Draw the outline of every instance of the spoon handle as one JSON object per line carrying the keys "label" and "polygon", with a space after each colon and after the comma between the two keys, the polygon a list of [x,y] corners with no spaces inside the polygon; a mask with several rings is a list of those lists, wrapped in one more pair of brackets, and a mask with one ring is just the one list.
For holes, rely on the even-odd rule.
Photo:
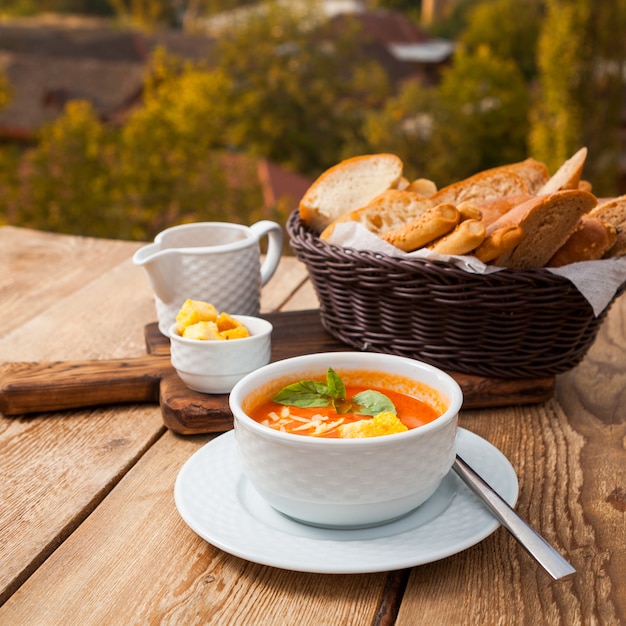
{"label": "spoon handle", "polygon": [[576,570],[542,537],[524,521],[494,489],[464,461],[457,455],[453,468],[458,475],[482,500],[501,523],[514,537],[522,546],[554,580],[561,580],[569,578],[575,574]]}

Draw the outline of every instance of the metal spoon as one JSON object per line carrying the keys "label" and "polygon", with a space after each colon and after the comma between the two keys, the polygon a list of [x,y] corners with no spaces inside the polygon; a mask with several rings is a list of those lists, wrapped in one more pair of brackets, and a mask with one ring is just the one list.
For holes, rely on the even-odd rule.
{"label": "metal spoon", "polygon": [[496,491],[461,458],[457,455],[453,467],[457,474],[469,487],[482,500],[501,523],[548,574],[555,580],[563,580],[572,577],[577,571],[552,546],[522,519]]}

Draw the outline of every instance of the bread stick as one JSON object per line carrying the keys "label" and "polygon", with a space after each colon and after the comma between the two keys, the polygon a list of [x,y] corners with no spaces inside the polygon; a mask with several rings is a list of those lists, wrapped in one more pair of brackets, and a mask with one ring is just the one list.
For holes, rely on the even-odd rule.
{"label": "bread stick", "polygon": [[467,219],[482,220],[482,212],[474,202],[470,201],[464,201],[456,205],[456,207],[459,212],[461,221]]}
{"label": "bread stick", "polygon": [[461,221],[453,231],[428,246],[433,251],[441,254],[458,255],[466,254],[477,248],[483,241],[485,237],[485,226],[478,220],[469,219]]}
{"label": "bread stick", "polygon": [[524,236],[524,229],[520,226],[504,226],[487,235],[482,243],[476,249],[473,254],[480,260],[487,263],[510,251],[521,242]]}
{"label": "bread stick", "polygon": [[448,204],[441,204],[431,208],[411,222],[384,234],[382,238],[389,243],[406,252],[410,252],[423,247],[430,242],[451,231],[459,223],[459,213],[454,205]]}

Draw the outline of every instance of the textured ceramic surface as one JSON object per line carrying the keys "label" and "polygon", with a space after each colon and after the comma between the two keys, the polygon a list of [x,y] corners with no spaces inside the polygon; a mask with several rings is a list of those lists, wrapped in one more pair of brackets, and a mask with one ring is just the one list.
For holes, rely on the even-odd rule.
{"label": "textured ceramic surface", "polygon": [[[260,494],[277,509],[293,518],[307,523],[332,527],[355,527],[379,524],[401,516],[419,506],[433,494],[451,467],[454,459],[458,412],[462,402],[462,393],[457,383],[444,372],[418,361],[392,355],[346,352],[308,355],[272,363],[244,377],[231,391],[230,404],[234,417],[235,432],[242,470]],[[324,377],[329,366],[339,372],[353,370],[372,370],[424,383],[436,392],[447,408],[441,416],[429,424],[399,434],[363,439],[325,439],[283,433],[264,426],[251,419],[244,411],[266,394],[274,392],[273,381],[280,380],[280,385],[306,378]]]}
{"label": "textured ceramic surface", "polygon": [[[365,573],[396,570],[429,563],[455,554],[476,544],[495,531],[500,524],[478,497],[450,470],[435,493],[426,503],[402,518],[383,525],[361,529],[330,529],[301,524],[279,513],[262,498],[242,473],[233,435],[231,431],[214,439],[199,450],[185,463],[177,478],[174,491],[176,506],[182,518],[200,537],[229,553],[254,562],[296,571],[338,574]],[[515,471],[504,455],[487,441],[460,427],[457,433],[457,451],[514,507],[518,494],[518,483]]]}
{"label": "textured ceramic surface", "polygon": [[[173,227],[158,234],[153,243],[139,249],[132,258],[135,264],[145,268],[154,296],[160,332],[167,335],[183,303],[188,299],[210,302],[219,310],[230,314],[255,315],[259,313],[260,289],[273,276],[281,256],[283,240],[282,230],[278,224],[264,219],[248,227],[236,224],[217,222],[202,222]],[[264,237],[268,238],[267,253],[262,264],[259,242]]]}
{"label": "textured ceramic surface", "polygon": [[171,344],[171,361],[179,376],[188,387],[196,391],[218,394],[230,392],[234,385],[247,374],[269,363],[271,354],[271,333],[273,328],[270,322],[257,317],[238,315],[234,317],[246,326],[251,336],[232,340],[215,340],[209,341],[183,338],[177,333],[175,323],[170,328],[169,333]]}

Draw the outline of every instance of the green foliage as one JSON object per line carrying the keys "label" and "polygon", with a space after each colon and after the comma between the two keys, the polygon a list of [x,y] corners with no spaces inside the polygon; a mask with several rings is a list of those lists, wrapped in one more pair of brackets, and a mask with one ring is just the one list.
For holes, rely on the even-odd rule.
{"label": "green foliage", "polygon": [[219,111],[230,111],[231,122],[225,130],[225,139],[230,145],[256,156],[266,157],[302,173],[313,175],[335,163],[344,145],[359,136],[367,108],[380,106],[390,92],[389,83],[381,67],[366,59],[355,42],[354,31],[356,24],[340,33],[315,33],[303,28],[303,19],[310,19],[311,15],[303,17],[270,4],[268,13],[239,25],[227,36],[220,39],[213,60],[217,71],[231,80],[231,88],[224,91],[221,101],[214,101]]}
{"label": "green foliage", "polygon": [[[585,173],[599,195],[616,194],[620,117],[623,107],[626,40],[614,34],[626,31],[626,3],[610,0],[594,5],[588,0],[545,0],[545,18],[536,37],[540,1],[496,0],[479,3],[474,0],[458,4],[466,28],[456,53],[436,87],[408,81],[392,96],[388,80],[380,66],[367,60],[356,41],[357,23],[349,24],[341,33],[303,28],[315,17],[311,5],[304,15],[272,4],[254,19],[237,23],[219,42],[205,63],[185,63],[160,51],[153,58],[142,107],[133,112],[121,129],[104,126],[88,103],[72,101],[58,120],[42,129],[39,144],[23,151],[0,147],[0,221],[64,232],[149,240],[160,230],[176,223],[206,219],[249,223],[266,216],[282,222],[292,207],[278,204],[270,215],[265,214],[256,169],[257,158],[266,158],[312,178],[349,155],[393,151],[404,161],[407,178],[428,177],[442,186],[483,169],[533,156],[545,162],[552,171],[584,144],[591,150]],[[147,16],[158,16],[158,2],[116,0],[121,11],[140,10]],[[10,99],[10,87],[0,74],[0,107]]]}
{"label": "green foliage", "polygon": [[431,176],[439,183],[454,181],[481,170],[522,159],[527,156],[526,139],[528,128],[527,116],[529,105],[529,98],[526,84],[514,61],[494,56],[488,47],[481,47],[471,54],[460,47],[455,56],[453,65],[445,71],[438,92],[438,107],[434,114],[434,125],[431,146],[433,157]]}
{"label": "green foliage", "polygon": [[10,101],[12,97],[12,88],[8,80],[4,74],[0,72],[0,110],[6,106]]}
{"label": "green foliage", "polygon": [[624,105],[624,92],[625,82],[623,70],[626,59],[626,41],[615,33],[623,33],[626,28],[626,5],[618,0],[609,0],[594,4],[586,0],[546,0],[546,13],[538,46],[539,88],[540,95],[532,112],[532,128],[530,139],[533,156],[546,162],[552,170],[584,144],[590,149],[584,176],[592,180],[596,193],[607,195],[617,193],[617,169],[620,151],[618,130]]}
{"label": "green foliage", "polygon": [[171,0],[108,0],[117,16],[123,20],[127,20],[145,27],[152,27],[158,25],[173,25],[176,19],[174,4]]}
{"label": "green foliage", "polygon": [[60,121],[42,130],[39,145],[25,155],[20,172],[20,182],[16,199],[19,204],[22,224],[54,231],[61,230],[81,232],[87,223],[90,234],[103,234],[107,232],[107,219],[102,209],[106,206],[109,194],[106,172],[101,156],[105,152],[108,140],[105,131],[89,103],[76,101],[69,104],[65,114]]}
{"label": "green foliage", "polygon": [[474,50],[483,46],[488,46],[495,57],[514,60],[526,79],[531,80],[536,74],[536,56],[537,42],[542,16],[542,2],[535,0],[521,2],[517,0],[491,0],[477,5],[469,9],[467,26],[460,36],[459,42],[469,50]]}
{"label": "green foliage", "polygon": [[0,7],[0,15],[14,16],[18,17],[33,16],[42,13],[64,13],[107,16],[112,14],[111,8],[109,4],[109,0],[2,0]]}
{"label": "green foliage", "polygon": [[369,115],[365,129],[369,145],[374,151],[390,151],[399,155],[405,163],[408,177],[430,177],[440,186],[496,165],[521,160],[526,157],[527,116],[529,101],[526,85],[514,61],[494,57],[486,46],[471,53],[459,48],[451,67],[444,72],[441,84],[436,88],[425,88],[416,83],[408,84],[396,98],[390,99],[382,112]]}

